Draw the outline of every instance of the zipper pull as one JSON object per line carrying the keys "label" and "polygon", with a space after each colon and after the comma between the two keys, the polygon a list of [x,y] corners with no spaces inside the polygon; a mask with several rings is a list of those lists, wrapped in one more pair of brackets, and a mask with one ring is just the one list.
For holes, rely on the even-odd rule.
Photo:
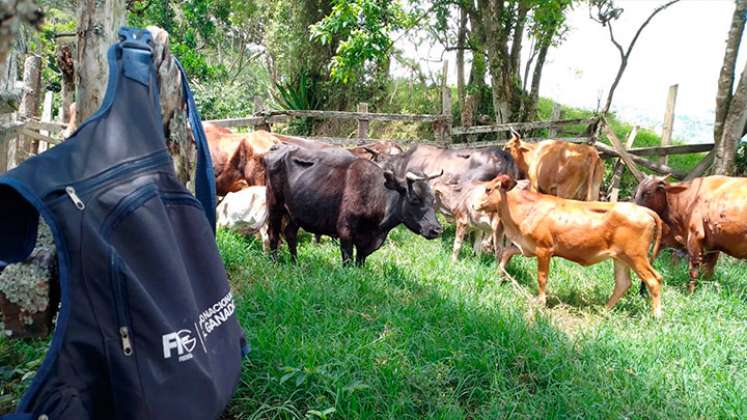
{"label": "zipper pull", "polygon": [[67,195],[68,195],[76,207],[77,208],[81,211],[85,209],[85,205],[81,199],[80,199],[75,190],[73,186],[68,186],[64,188]]}
{"label": "zipper pull", "polygon": [[126,356],[130,356],[133,352],[132,344],[131,341],[128,328],[126,327],[120,327],[119,331],[122,341],[122,345],[123,351]]}

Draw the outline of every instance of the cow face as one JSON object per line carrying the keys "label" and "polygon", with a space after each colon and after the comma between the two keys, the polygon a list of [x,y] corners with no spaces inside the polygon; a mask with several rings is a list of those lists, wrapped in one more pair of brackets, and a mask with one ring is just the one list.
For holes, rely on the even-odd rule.
{"label": "cow face", "polygon": [[667,197],[667,193],[675,193],[680,192],[686,188],[685,186],[669,184],[666,180],[669,176],[659,177],[649,175],[644,178],[639,185],[635,193],[635,203],[653,210],[660,215],[665,213],[668,208]]}
{"label": "cow face", "polygon": [[514,159],[522,177],[525,177],[528,172],[528,160],[526,155],[532,151],[533,149],[531,144],[523,142],[517,133],[513,131],[512,138],[506,144],[504,148],[511,156]]}
{"label": "cow face", "polygon": [[443,229],[436,216],[435,209],[435,199],[433,191],[427,181],[441,175],[441,174],[431,177],[422,176],[409,172],[404,180],[395,176],[392,171],[385,171],[385,188],[396,191],[400,196],[400,219],[405,226],[412,231],[428,239],[433,239],[441,235]]}
{"label": "cow face", "polygon": [[506,192],[516,186],[516,181],[511,177],[507,175],[499,175],[493,180],[485,183],[485,193],[477,208],[478,211],[489,212],[493,213],[498,212],[499,206],[502,199],[500,191]]}

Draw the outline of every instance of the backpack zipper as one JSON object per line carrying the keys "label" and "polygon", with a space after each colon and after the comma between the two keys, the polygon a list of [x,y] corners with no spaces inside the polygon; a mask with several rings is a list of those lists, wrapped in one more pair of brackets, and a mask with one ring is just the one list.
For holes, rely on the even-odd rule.
{"label": "backpack zipper", "polygon": [[[114,296],[114,309],[118,331],[121,341],[122,350],[125,356],[131,356],[134,351],[132,340],[131,332],[129,328],[129,319],[126,312],[125,301],[125,286],[121,263],[119,258],[113,247],[110,250],[110,267],[113,296]],[[100,231],[101,235],[105,238],[109,239],[113,228],[123,218],[152,198],[158,196],[158,190],[156,186],[152,184],[148,184],[131,193],[127,198],[114,208],[104,221]]]}
{"label": "backpack zipper", "polygon": [[[134,175],[154,169],[171,161],[171,157],[167,151],[159,151],[145,158],[135,161],[124,162],[90,178],[65,186],[64,187],[65,196],[53,199],[49,203],[49,205],[55,205],[59,200],[68,199],[72,200],[76,207],[82,211],[85,209],[85,204],[80,197],[92,190],[100,187],[112,181],[125,172],[129,172]],[[60,191],[58,187],[51,192]]]}
{"label": "backpack zipper", "polygon": [[82,211],[85,210],[85,205],[79,197],[74,187],[72,186],[68,186],[64,188],[66,193],[72,201],[78,210]]}
{"label": "backpack zipper", "polygon": [[119,329],[122,342],[123,353],[127,356],[132,355],[133,351],[131,341],[129,335],[129,331],[128,327],[124,326]]}
{"label": "backpack zipper", "polygon": [[124,297],[122,273],[121,267],[116,253],[112,250],[110,259],[111,259],[110,265],[112,280],[112,287],[114,298],[115,314],[118,326],[118,330],[121,340],[122,350],[125,356],[131,356],[133,352],[132,342],[128,325],[129,325],[124,306]]}

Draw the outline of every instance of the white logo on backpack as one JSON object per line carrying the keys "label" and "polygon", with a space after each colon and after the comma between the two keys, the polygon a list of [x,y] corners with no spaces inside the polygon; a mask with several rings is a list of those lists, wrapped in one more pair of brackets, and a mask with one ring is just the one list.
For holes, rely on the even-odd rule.
{"label": "white logo on backpack", "polygon": [[164,355],[165,360],[171,358],[172,354],[172,350],[176,349],[179,362],[191,359],[193,357],[192,352],[194,350],[196,343],[196,339],[192,336],[192,332],[186,328],[179,331],[167,334],[163,334],[162,338]]}

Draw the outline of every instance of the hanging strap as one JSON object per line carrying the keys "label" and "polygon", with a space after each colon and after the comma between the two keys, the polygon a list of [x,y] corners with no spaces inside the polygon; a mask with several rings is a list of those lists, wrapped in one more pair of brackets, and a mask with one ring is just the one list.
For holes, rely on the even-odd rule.
{"label": "hanging strap", "polygon": [[[193,135],[197,151],[197,164],[195,176],[195,196],[201,203],[212,228],[215,232],[216,216],[215,189],[213,167],[208,145],[199,114],[189,85],[187,76],[181,63],[175,58],[176,63],[181,75],[183,91],[185,98],[190,126],[192,127]],[[120,46],[132,52],[142,52],[148,55],[147,64],[151,63],[150,58],[152,54],[152,36],[148,30],[123,27],[119,30]],[[151,68],[150,66],[136,68],[137,60],[130,59],[124,61],[124,69],[125,75],[136,80],[140,79],[144,84],[148,84]],[[158,92],[154,91],[156,101],[159,101]]]}
{"label": "hanging strap", "polygon": [[197,199],[201,202],[211,226],[215,232],[216,220],[216,196],[215,181],[212,161],[206,137],[194,99],[193,95],[189,86],[187,76],[180,62],[175,59],[182,78],[182,85],[186,103],[190,126],[192,127],[193,135],[197,151],[197,164],[195,178],[195,190]]}

